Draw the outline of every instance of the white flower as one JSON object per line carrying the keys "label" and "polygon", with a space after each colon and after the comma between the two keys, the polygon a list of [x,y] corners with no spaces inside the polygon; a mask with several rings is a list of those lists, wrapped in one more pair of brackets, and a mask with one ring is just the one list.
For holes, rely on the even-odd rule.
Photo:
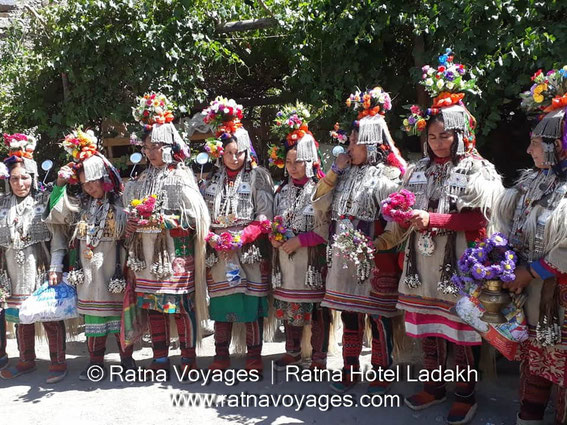
{"label": "white flower", "polygon": [[446,84],[447,89],[453,89],[454,87],[454,83],[450,81]]}
{"label": "white flower", "polygon": [[437,81],[436,86],[440,89],[442,89],[444,85],[443,79],[442,81],[441,79]]}
{"label": "white flower", "polygon": [[428,86],[432,86],[434,84],[433,79],[429,78],[426,80],[425,81],[425,85]]}

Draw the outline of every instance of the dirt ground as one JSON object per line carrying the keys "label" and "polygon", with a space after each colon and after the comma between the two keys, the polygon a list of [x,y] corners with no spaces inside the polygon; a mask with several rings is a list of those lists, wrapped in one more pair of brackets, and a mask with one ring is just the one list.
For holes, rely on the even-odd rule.
{"label": "dirt ground", "polygon": [[[63,382],[51,385],[45,384],[49,356],[46,341],[37,341],[38,366],[36,371],[10,381],[0,380],[0,423],[39,424],[149,424],[169,423],[190,424],[239,424],[246,425],[319,424],[323,425],[342,424],[402,424],[406,425],[443,424],[452,400],[451,394],[446,402],[420,412],[414,412],[403,405],[403,396],[412,394],[422,387],[419,383],[407,382],[405,378],[393,385],[389,393],[392,398],[373,399],[374,403],[389,403],[389,407],[360,407],[361,399],[368,385],[361,383],[349,392],[353,406],[324,408],[334,393],[327,382],[295,382],[291,378],[288,383],[280,371],[276,381],[272,383],[271,363],[285,351],[281,333],[275,342],[265,343],[263,348],[265,375],[260,382],[242,382],[232,386],[221,382],[188,384],[179,382],[174,374],[170,382],[123,382],[107,379],[100,382],[79,382],[78,375],[89,363],[84,335],[80,334],[79,339],[67,343],[69,373]],[[518,407],[518,365],[501,358],[497,362],[497,377],[482,379],[477,388],[478,410],[472,424],[485,425],[513,425]],[[208,406],[173,406],[172,398],[182,399],[192,393],[229,396],[222,405]],[[214,349],[213,336],[208,336],[198,350],[198,367],[205,369],[212,360]],[[133,354],[139,366],[147,365],[151,357],[151,348],[145,343]],[[268,407],[262,404],[254,406],[250,398],[243,401],[241,394],[272,396],[272,405]],[[109,339],[106,361],[108,365],[120,363],[115,341]],[[340,347],[329,359],[328,366],[334,369],[341,369]],[[299,409],[294,401],[303,397],[314,403],[316,399],[321,403],[318,408],[311,405]],[[15,339],[8,339],[8,353],[13,362],[17,357],[17,345]],[[362,357],[362,365],[369,365],[371,351],[365,346]],[[171,354],[172,363],[178,362],[180,353],[174,344]],[[232,364],[236,368],[244,367],[244,357],[235,357]],[[549,424],[553,421],[550,407],[547,417]],[[278,401],[285,405],[273,406]]]}

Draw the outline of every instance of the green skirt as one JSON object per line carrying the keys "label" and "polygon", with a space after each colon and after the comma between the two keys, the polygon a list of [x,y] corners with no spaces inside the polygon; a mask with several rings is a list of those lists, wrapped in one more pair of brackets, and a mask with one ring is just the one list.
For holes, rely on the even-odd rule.
{"label": "green skirt", "polygon": [[105,336],[111,334],[116,334],[120,332],[121,316],[108,316],[102,317],[98,316],[84,315],[85,329],[85,336],[90,337],[94,337]]}
{"label": "green skirt", "polygon": [[239,293],[236,294],[211,298],[209,308],[211,320],[222,322],[253,322],[257,320],[261,317],[267,317],[268,313],[268,304],[267,297],[257,297]]}

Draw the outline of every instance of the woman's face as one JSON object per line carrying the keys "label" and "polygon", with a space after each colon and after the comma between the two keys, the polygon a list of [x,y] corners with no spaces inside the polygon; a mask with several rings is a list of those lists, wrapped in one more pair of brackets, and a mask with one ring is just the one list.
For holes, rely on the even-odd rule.
{"label": "woman's face", "polygon": [[[550,165],[545,163],[545,155],[544,142],[541,137],[533,137],[530,142],[526,151],[532,157],[534,164],[537,168],[550,168]],[[555,140],[555,148],[556,152],[559,151],[560,140]]]}
{"label": "woman's face", "polygon": [[160,167],[166,164],[163,160],[163,145],[154,143],[151,142],[151,135],[148,135],[145,139],[142,149],[148,160],[152,166],[156,167]]}
{"label": "woman's face", "polygon": [[428,144],[433,153],[439,158],[448,158],[451,154],[451,148],[455,140],[455,135],[454,131],[445,131],[444,122],[434,121],[429,125],[427,137],[428,139]]}
{"label": "woman's face", "polygon": [[288,151],[286,155],[286,168],[289,174],[293,179],[298,180],[303,180],[306,176],[306,165],[304,161],[297,161],[297,149],[293,149]]}
{"label": "woman's face", "polygon": [[86,182],[85,179],[85,174],[82,170],[79,174],[79,179],[83,192],[96,199],[100,199],[103,198],[105,193],[102,184],[101,180],[97,180]]}
{"label": "woman's face", "polygon": [[31,189],[32,181],[32,176],[28,173],[23,165],[18,164],[11,170],[10,175],[9,181],[12,192],[18,197],[25,197],[29,195]]}
{"label": "woman's face", "polygon": [[358,136],[358,130],[353,130],[349,137],[349,142],[348,153],[351,158],[351,165],[360,165],[366,163],[368,158],[367,147],[366,145],[361,145],[357,144]]}
{"label": "woman's face", "polygon": [[229,169],[233,171],[240,170],[243,166],[245,161],[246,155],[246,151],[238,152],[237,144],[234,140],[225,146],[223,156],[222,155],[224,165]]}

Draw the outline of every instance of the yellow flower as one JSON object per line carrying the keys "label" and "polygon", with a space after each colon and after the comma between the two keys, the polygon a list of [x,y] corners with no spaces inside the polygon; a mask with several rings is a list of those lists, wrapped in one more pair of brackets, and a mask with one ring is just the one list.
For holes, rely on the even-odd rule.
{"label": "yellow flower", "polygon": [[138,199],[135,199],[131,201],[131,206],[135,207],[141,204],[142,202],[142,201]]}
{"label": "yellow flower", "polygon": [[543,102],[544,98],[544,96],[540,93],[547,90],[548,88],[547,84],[543,83],[545,84],[540,84],[534,89],[533,98],[535,102],[539,103]]}
{"label": "yellow flower", "polygon": [[158,197],[156,194],[152,194],[151,197],[153,197],[155,199],[159,198]]}

